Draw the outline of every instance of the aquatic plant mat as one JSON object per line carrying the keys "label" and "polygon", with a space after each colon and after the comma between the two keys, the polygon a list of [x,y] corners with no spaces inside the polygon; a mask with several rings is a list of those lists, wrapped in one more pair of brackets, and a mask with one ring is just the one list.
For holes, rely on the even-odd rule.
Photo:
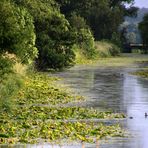
{"label": "aquatic plant mat", "polygon": [[148,78],[148,68],[147,70],[143,70],[132,73],[134,75],[136,75],[144,78]]}
{"label": "aquatic plant mat", "polygon": [[118,119],[125,118],[124,114],[113,113],[109,111],[103,112],[89,108],[75,107],[77,106],[70,107],[66,106],[67,103],[72,102],[77,102],[85,100],[83,97],[74,95],[72,96],[69,92],[62,88],[59,88],[55,82],[57,81],[57,78],[50,77],[45,74],[33,74],[27,77],[25,81],[25,86],[19,93],[15,100],[15,105],[10,112],[5,111],[5,108],[0,114],[0,144],[7,144],[32,143],[57,143],[60,141],[65,140],[70,142],[75,141],[82,142],[92,142],[96,139],[100,139],[104,137],[121,137],[125,135],[125,131],[117,124],[109,125],[98,122],[93,122],[97,119]]}

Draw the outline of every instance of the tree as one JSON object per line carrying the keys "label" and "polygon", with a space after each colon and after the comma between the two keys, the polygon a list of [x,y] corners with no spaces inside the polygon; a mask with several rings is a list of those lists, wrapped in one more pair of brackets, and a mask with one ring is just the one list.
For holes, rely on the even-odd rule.
{"label": "tree", "polygon": [[136,44],[136,34],[133,32],[129,32],[128,34],[127,32],[126,39],[127,37],[127,42],[130,43],[134,44],[135,42]]}
{"label": "tree", "polygon": [[129,15],[135,15],[137,10],[135,7],[126,8],[125,5],[125,3],[132,4],[134,0],[83,0],[79,1],[75,0],[55,0],[59,3],[60,7],[62,13],[66,15],[66,18],[69,18],[70,14],[74,12],[78,15],[79,15],[85,19],[87,24],[89,25],[94,34],[95,39],[97,40],[104,39],[111,39],[113,31],[114,32],[118,32],[118,28],[121,23],[123,22],[124,18],[124,16]]}
{"label": "tree", "polygon": [[145,45],[145,52],[147,52],[148,50],[148,12],[144,17],[142,22],[139,23],[139,28],[142,36],[144,47]]}
{"label": "tree", "polygon": [[70,24],[75,32],[76,36],[75,44],[76,44],[79,49],[79,50],[83,50],[81,51],[87,58],[91,59],[94,58],[96,53],[95,48],[94,38],[89,26],[86,23],[85,19],[82,17],[73,13],[69,18],[69,20]]}
{"label": "tree", "polygon": [[37,57],[38,52],[36,47],[35,46],[35,41],[36,37],[34,31],[33,19],[31,15],[23,8],[17,7],[11,2],[7,0],[1,0],[0,3],[0,19],[1,17],[0,26],[0,53],[2,54],[6,52],[13,53],[17,55],[21,60],[23,62],[29,62],[35,58],[36,57]]}
{"label": "tree", "polygon": [[62,68],[69,65],[73,64],[74,58],[75,58],[74,54],[72,50],[72,47],[74,43],[74,37],[75,35],[69,24],[69,23],[65,18],[65,16],[61,14],[59,10],[57,5],[54,0],[25,0],[22,1],[18,0],[14,0],[16,4],[23,7],[27,9],[29,13],[33,16],[34,20],[35,29],[37,38],[36,41],[36,47],[38,48],[39,52],[38,59],[36,60],[37,66],[40,69],[44,70],[50,68]]}

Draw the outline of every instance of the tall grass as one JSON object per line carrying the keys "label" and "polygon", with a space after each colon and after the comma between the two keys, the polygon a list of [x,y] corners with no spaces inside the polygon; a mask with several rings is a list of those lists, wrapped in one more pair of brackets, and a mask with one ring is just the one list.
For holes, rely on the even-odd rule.
{"label": "tall grass", "polygon": [[14,106],[14,102],[15,96],[18,92],[19,90],[22,86],[23,82],[19,75],[14,74],[10,74],[4,77],[6,78],[1,82],[0,89],[0,111],[11,111],[11,108],[15,107]]}
{"label": "tall grass", "polygon": [[0,112],[5,110],[6,111],[11,111],[11,109],[14,105],[14,102],[13,104],[16,95],[21,87],[22,87],[23,83],[22,75],[25,71],[25,67],[14,60],[14,58],[12,59],[10,55],[5,55],[0,57]]}
{"label": "tall grass", "polygon": [[80,64],[90,64],[94,63],[98,60],[100,59],[98,58],[105,58],[109,57],[118,56],[120,53],[120,48],[112,43],[111,42],[103,41],[98,41],[96,42],[95,43],[95,51],[92,51],[96,54],[91,58],[87,58],[89,57],[85,54],[84,49],[79,48],[78,46],[74,46],[74,52],[76,56],[76,58],[75,63]]}
{"label": "tall grass", "polygon": [[95,48],[98,54],[97,56],[102,58],[103,57],[107,57],[118,56],[120,53],[120,48],[114,44],[110,42],[106,41],[99,41],[95,42]]}

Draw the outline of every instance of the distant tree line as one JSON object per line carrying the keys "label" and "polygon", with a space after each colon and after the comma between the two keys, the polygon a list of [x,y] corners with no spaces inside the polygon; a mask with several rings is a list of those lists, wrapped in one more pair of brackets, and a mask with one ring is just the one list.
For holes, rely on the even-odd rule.
{"label": "distant tree line", "polygon": [[148,53],[148,12],[144,17],[142,22],[139,23],[139,28],[142,36],[144,48],[146,53]]}
{"label": "distant tree line", "polygon": [[120,32],[122,32],[122,33],[124,37],[123,43],[124,41],[126,45],[127,44],[144,44],[144,48],[148,47],[147,46],[145,42],[145,37],[147,33],[146,29],[144,30],[143,30],[144,28],[140,26],[142,25],[140,24],[144,24],[142,26],[146,26],[144,27],[147,28],[147,23],[146,25],[145,17],[144,17],[148,12],[148,8],[143,8],[138,10],[137,15],[136,17],[125,17],[125,21],[121,24],[119,28]]}

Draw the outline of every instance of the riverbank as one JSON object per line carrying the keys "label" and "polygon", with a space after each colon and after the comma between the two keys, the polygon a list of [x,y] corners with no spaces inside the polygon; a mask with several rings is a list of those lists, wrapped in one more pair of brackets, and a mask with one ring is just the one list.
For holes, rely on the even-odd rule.
{"label": "riverbank", "polygon": [[101,57],[97,59],[99,60],[90,60],[83,62],[79,63],[78,61],[77,65],[89,65],[102,67],[106,66],[104,67],[121,67],[125,66],[123,67],[134,66],[132,65],[138,66],[135,64],[139,63],[140,64],[141,62],[144,63],[148,61],[148,55],[146,54],[139,54],[135,53],[129,54],[131,53],[127,54],[127,53],[125,54],[123,53],[118,56],[113,57],[101,58]]}
{"label": "riverbank", "polygon": [[[148,137],[148,121],[146,116],[145,118],[145,113],[148,113],[148,102],[147,98],[148,94],[148,80],[132,75],[131,73],[141,70],[146,66],[144,61],[148,60],[148,55],[132,54],[128,54],[121,60],[128,64],[124,65],[120,66],[117,62],[118,66],[113,66],[112,63],[106,63],[110,66],[86,65],[79,65],[65,71],[54,74],[54,76],[58,76],[61,80],[60,83],[65,85],[73,89],[80,94],[88,98],[85,103],[81,104],[85,107],[92,107],[98,109],[98,108],[104,110],[110,109],[116,112],[123,112],[127,115],[127,119],[120,120],[118,121],[121,125],[125,129],[130,133],[128,138],[119,138],[121,139],[115,138],[108,139],[105,141],[109,144],[105,144],[101,139],[99,142],[101,148],[107,147],[119,148],[126,147],[131,148],[139,146],[140,147],[147,147],[148,145],[146,137]],[[84,145],[88,148],[95,148],[95,145]],[[126,62],[127,57],[130,63]],[[71,148],[70,146],[67,148]],[[116,59],[113,60],[116,61]]]}
{"label": "riverbank", "polygon": [[[76,102],[83,101],[83,97],[74,95],[72,95],[62,88],[58,88],[55,82],[59,79],[52,77],[50,77],[46,74],[37,73],[39,74],[34,74],[26,78],[25,83],[25,87],[21,90],[16,98],[15,103],[15,107],[10,111],[12,112],[7,112],[3,111],[0,115],[0,124],[1,122],[0,131],[0,143],[3,144],[29,143],[42,143],[47,142],[52,143],[61,140],[61,141],[65,139],[69,141],[80,141],[93,142],[93,139],[99,139],[103,137],[110,136],[124,136],[124,132],[118,124],[112,125],[105,125],[101,123],[93,123],[93,120],[89,124],[79,120],[83,119],[114,119],[125,118],[125,114],[115,114],[109,111],[107,112],[100,112],[100,111],[88,108],[84,108],[73,106],[75,107],[64,107],[67,103],[72,102]],[[71,120],[76,120],[72,122]]]}
{"label": "riverbank", "polygon": [[[18,95],[15,98],[15,107],[9,112],[3,111],[0,117],[1,126],[0,127],[0,144],[34,143],[56,143],[65,139],[69,142],[77,141],[78,142],[92,142],[96,139],[101,139],[104,137],[116,137],[125,136],[124,130],[117,124],[108,125],[103,123],[93,122],[97,119],[121,119],[125,118],[125,114],[112,113],[111,111],[101,112],[95,109],[80,107],[75,106],[74,104],[79,102],[83,103],[85,98],[78,96],[73,92],[69,92],[66,87],[57,84],[58,78],[56,77],[49,77],[47,73],[36,73],[27,76],[25,80],[25,87],[20,90]],[[131,57],[128,54],[124,57],[110,58],[99,61],[97,67],[101,67],[101,61],[103,66],[107,67],[110,66],[116,67],[121,66],[126,66],[122,63],[126,58],[129,65],[134,64],[135,62],[146,60],[146,58],[141,57],[137,58]],[[69,103],[73,104],[73,106],[68,106]]]}

